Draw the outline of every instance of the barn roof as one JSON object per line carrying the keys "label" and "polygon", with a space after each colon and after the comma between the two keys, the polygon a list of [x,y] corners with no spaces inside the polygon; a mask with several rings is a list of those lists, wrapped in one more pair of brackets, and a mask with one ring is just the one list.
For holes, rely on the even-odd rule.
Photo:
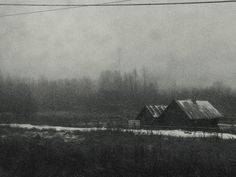
{"label": "barn roof", "polygon": [[151,113],[154,118],[158,118],[161,114],[166,108],[168,106],[162,105],[146,105],[145,108]]}
{"label": "barn roof", "polygon": [[213,119],[223,117],[221,113],[215,108],[207,101],[198,100],[194,101],[193,102],[190,98],[189,100],[175,100],[177,103],[185,113],[186,113],[189,118],[194,120],[197,119]]}

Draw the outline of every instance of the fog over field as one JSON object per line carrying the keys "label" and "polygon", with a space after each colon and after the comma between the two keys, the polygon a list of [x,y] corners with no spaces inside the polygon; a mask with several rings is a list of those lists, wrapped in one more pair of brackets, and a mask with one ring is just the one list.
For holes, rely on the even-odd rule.
{"label": "fog over field", "polygon": [[[136,67],[139,71],[144,67],[158,78],[160,82],[170,85],[174,82],[180,85],[189,86],[206,86],[210,85],[215,81],[222,81],[236,89],[236,54],[235,50],[236,46],[236,20],[235,5],[230,4],[220,4],[185,6],[122,7],[87,7],[51,12],[0,18],[0,68],[2,72],[23,77],[38,78],[42,76],[55,79],[62,78],[79,78],[85,76],[96,78],[101,71],[108,69],[114,70],[120,68],[121,72],[131,71]],[[22,8],[14,7],[1,7],[0,15],[50,9],[59,7],[26,7]],[[65,1],[61,0],[62,3],[90,3],[94,2],[98,3],[109,2],[109,0],[101,0],[93,1],[89,0],[73,1]],[[15,0],[7,1],[0,0],[3,2],[19,2]],[[20,1],[25,2],[38,3],[32,0],[26,1]],[[137,0],[134,2],[146,2]]]}
{"label": "fog over field", "polygon": [[152,177],[156,176],[167,177],[236,177],[236,27],[236,0],[0,0],[0,177],[141,177]]}

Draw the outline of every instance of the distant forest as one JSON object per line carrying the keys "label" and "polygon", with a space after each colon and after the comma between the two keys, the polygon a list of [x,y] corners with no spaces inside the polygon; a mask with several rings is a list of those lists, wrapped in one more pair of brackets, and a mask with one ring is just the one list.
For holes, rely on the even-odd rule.
{"label": "distant forest", "polygon": [[224,113],[230,115],[235,115],[236,97],[236,91],[231,89],[230,87],[221,82],[214,82],[211,86],[202,88],[180,88],[174,87],[167,89],[161,89],[157,80],[143,72],[139,72],[135,69],[128,73],[121,73],[117,71],[108,70],[101,72],[99,77],[96,80],[86,77],[78,79],[66,79],[50,80],[45,78],[35,79],[25,79],[7,76],[2,74],[0,76],[0,113],[7,112],[28,115],[36,112],[55,111],[97,112],[109,112],[121,114],[124,114],[128,112],[137,112],[140,108],[146,104],[168,104],[173,98],[182,99],[193,98],[205,100],[209,100],[214,106]]}

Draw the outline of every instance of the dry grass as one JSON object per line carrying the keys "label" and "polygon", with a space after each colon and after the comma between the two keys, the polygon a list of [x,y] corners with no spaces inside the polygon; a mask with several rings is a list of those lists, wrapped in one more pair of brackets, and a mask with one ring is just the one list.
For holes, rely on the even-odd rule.
{"label": "dry grass", "polygon": [[[74,141],[65,142],[65,138],[57,137],[46,139],[39,136],[26,137],[17,135],[17,133],[23,133],[22,130],[15,130],[15,135],[8,136],[0,139],[0,177],[10,177],[14,176],[21,177],[59,177],[86,176],[90,177],[99,176],[103,177],[112,176],[117,177],[158,176],[167,177],[171,176],[186,177],[233,177],[236,169],[230,163],[230,159],[236,159],[236,141],[230,140],[223,140],[216,138],[199,138],[195,139],[189,138],[186,139],[161,136],[137,136],[131,133],[122,133],[118,131],[88,132],[87,133],[77,132],[73,133],[78,138]],[[12,130],[4,130],[9,132]],[[48,132],[52,134],[55,132]]]}

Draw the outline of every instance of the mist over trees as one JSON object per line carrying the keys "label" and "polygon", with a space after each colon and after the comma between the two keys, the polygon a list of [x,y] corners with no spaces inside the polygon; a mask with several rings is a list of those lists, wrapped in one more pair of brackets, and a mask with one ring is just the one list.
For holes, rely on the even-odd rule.
{"label": "mist over trees", "polygon": [[34,113],[36,110],[36,103],[34,98],[33,98],[31,90],[29,84],[21,80],[15,79],[9,78],[11,77],[4,78],[0,75],[0,112],[7,112],[19,114],[23,114],[24,115]]}
{"label": "mist over trees", "polygon": [[158,80],[144,69],[139,72],[135,68],[132,72],[124,73],[117,71],[106,70],[100,73],[100,76],[96,80],[86,77],[78,79],[69,79],[49,80],[46,78],[42,78],[35,80],[14,78],[0,74],[0,112],[7,112],[28,115],[36,112],[51,111],[65,111],[88,112],[110,112],[122,114],[126,114],[128,112],[137,112],[146,104],[168,104],[173,98],[182,99],[195,98],[197,99],[208,100],[221,111],[226,114],[235,114],[236,96],[236,92],[222,82],[214,82],[211,86],[203,88],[181,88],[175,87],[167,89],[162,89],[158,83]]}

